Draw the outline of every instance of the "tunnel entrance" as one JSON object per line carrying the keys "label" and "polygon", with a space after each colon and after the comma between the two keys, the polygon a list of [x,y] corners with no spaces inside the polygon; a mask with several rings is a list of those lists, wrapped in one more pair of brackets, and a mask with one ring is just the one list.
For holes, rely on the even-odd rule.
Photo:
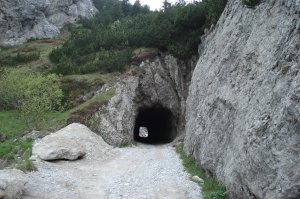
{"label": "tunnel entrance", "polygon": [[[175,138],[176,134],[174,126],[174,120],[173,115],[171,111],[159,105],[155,105],[151,107],[144,108],[138,109],[138,114],[136,118],[134,130],[134,140],[140,142],[154,144],[167,143],[171,142]],[[140,132],[144,129],[148,132]]]}

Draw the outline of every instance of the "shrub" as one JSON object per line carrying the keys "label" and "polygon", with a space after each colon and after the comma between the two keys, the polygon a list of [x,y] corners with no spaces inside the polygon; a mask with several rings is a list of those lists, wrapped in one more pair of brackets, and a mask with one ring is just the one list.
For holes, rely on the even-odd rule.
{"label": "shrub", "polygon": [[261,3],[261,0],[242,0],[242,3],[248,7],[250,8],[254,8]]}
{"label": "shrub", "polygon": [[77,70],[76,72],[77,68],[76,69],[75,65],[70,58],[64,55],[59,59],[58,63],[52,71],[53,73],[65,75],[68,74],[76,74]]}
{"label": "shrub", "polygon": [[28,63],[32,61],[38,60],[40,58],[40,54],[39,52],[25,53],[19,53],[18,51],[17,55],[12,55],[0,58],[0,66],[15,66],[15,65]]}
{"label": "shrub", "polygon": [[15,109],[20,110],[25,121],[27,126],[31,128],[38,128],[39,124],[45,120],[46,113],[49,112],[60,109],[61,104],[61,100],[63,96],[62,90],[60,88],[60,80],[58,76],[54,74],[47,75],[43,75],[35,73],[27,69],[21,68],[19,69],[5,69],[3,74],[0,78],[0,102],[3,109]]}

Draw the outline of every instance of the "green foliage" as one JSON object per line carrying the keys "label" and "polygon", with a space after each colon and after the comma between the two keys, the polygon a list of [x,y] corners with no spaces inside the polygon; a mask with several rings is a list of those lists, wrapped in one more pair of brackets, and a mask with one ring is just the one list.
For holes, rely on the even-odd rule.
{"label": "green foliage", "polygon": [[61,105],[61,100],[63,96],[62,90],[60,88],[60,80],[58,76],[53,74],[47,75],[41,75],[33,72],[27,69],[19,68],[21,69],[5,69],[0,79],[0,104],[2,104],[2,109],[15,109],[20,110],[28,128],[38,128],[41,122],[45,121],[46,113],[59,109]]}
{"label": "green foliage", "polygon": [[216,24],[225,7],[227,3],[227,0],[204,0],[202,1],[205,14],[207,18],[206,21],[206,26],[209,27],[210,27],[211,24]]}
{"label": "green foliage", "polygon": [[32,171],[36,170],[36,168],[33,163],[30,159],[30,158],[32,154],[32,142],[33,141],[29,140],[29,144],[28,141],[27,142],[29,145],[27,149],[24,151],[22,156],[21,157],[21,161],[16,165],[16,169],[22,170],[23,172]]}
{"label": "green foliage", "polygon": [[107,25],[123,17],[130,16],[135,16],[141,14],[149,13],[150,11],[148,6],[143,6],[141,5],[139,0],[136,0],[133,5],[128,1],[130,0],[121,0],[123,1],[115,0],[93,0],[95,6],[98,10],[99,11],[95,18],[91,20],[83,20],[83,27],[86,28],[91,28],[95,26]]}
{"label": "green foliage", "polygon": [[201,2],[190,4],[179,3],[172,6],[165,0],[163,10],[159,12],[150,12],[137,1],[132,5],[126,0],[121,1],[115,0],[95,0],[95,4],[99,11],[99,13],[94,19],[82,21],[83,26],[72,30],[71,37],[61,48],[53,50],[49,57],[56,66],[53,72],[60,74],[83,74],[98,71],[123,71],[127,65],[130,65],[132,49],[143,47],[157,48],[163,51],[167,51],[179,58],[184,59],[189,58],[197,53],[197,49],[200,42],[200,37],[205,27],[210,27],[211,24],[216,23],[226,4],[227,0],[205,0]]}
{"label": "green foliage", "polygon": [[[16,167],[16,168],[21,170],[25,172],[26,171],[30,171],[35,169],[35,168],[31,160],[28,159],[30,158],[32,151],[32,147],[33,141],[30,139],[28,139],[24,141],[20,141],[14,140],[15,141],[10,140],[6,141],[0,143],[0,162],[10,161],[15,159],[19,156],[18,162],[19,162]],[[5,165],[0,165],[0,168],[5,167]]]}
{"label": "green foliage", "polygon": [[242,0],[242,3],[248,7],[250,8],[254,8],[261,3],[261,0]]}
{"label": "green foliage", "polygon": [[24,132],[26,127],[24,120],[22,120],[19,116],[18,118],[19,114],[15,111],[7,111],[3,112],[0,112],[0,142],[2,142],[8,139],[12,139],[18,136],[20,132]]}
{"label": "green foliage", "polygon": [[100,88],[104,83],[103,79],[98,78],[82,79],[76,79],[71,77],[65,76],[67,77],[62,78],[62,89],[64,94],[63,101],[63,105],[66,110],[74,107],[81,104],[86,101],[86,99],[82,99],[81,96],[87,96],[92,92]]}
{"label": "green foliage", "polygon": [[[53,72],[59,74],[75,74],[78,69],[78,68],[73,66],[75,65],[70,58],[65,55],[61,55],[63,56],[60,58],[58,63],[52,71]],[[54,50],[53,52],[55,52]],[[53,58],[52,59],[53,61]]]}
{"label": "green foliage", "polygon": [[[74,74],[84,74],[93,73],[97,71],[108,72],[121,71],[125,71],[126,67],[130,62],[132,50],[131,49],[115,50],[106,50],[102,49],[95,53],[89,55],[83,56],[79,56],[76,58],[72,59],[64,55],[59,60],[57,64],[52,71],[53,73],[65,75]],[[84,60],[89,57],[90,59]],[[88,63],[85,66],[84,63]],[[93,61],[87,61],[91,60]]]}
{"label": "green foliage", "polygon": [[191,156],[186,155],[181,144],[176,147],[176,152],[179,154],[185,168],[191,175],[192,176],[198,176],[204,180],[204,184],[202,186],[199,182],[200,187],[201,185],[204,198],[205,199],[227,199],[226,192],[225,188],[220,185],[219,185],[217,181],[205,175],[205,171],[196,164],[195,159]]}
{"label": "green foliage", "polygon": [[33,141],[29,139],[27,140],[22,142],[20,141],[11,141],[1,142],[0,145],[0,159],[4,159],[11,160],[15,158],[15,154],[20,154],[25,152],[26,150],[31,149]]}
{"label": "green foliage", "polygon": [[30,53],[17,53],[16,55],[2,56],[0,58],[0,66],[14,66],[20,64],[28,63],[32,61],[38,60],[40,57],[40,53],[38,52],[34,52]]}

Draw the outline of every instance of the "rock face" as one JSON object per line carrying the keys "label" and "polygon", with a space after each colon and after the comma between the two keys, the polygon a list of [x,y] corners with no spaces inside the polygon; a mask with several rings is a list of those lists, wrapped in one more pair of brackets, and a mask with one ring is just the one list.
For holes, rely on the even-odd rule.
{"label": "rock face", "polygon": [[133,69],[124,76],[122,81],[117,90],[117,94],[109,102],[107,106],[100,108],[95,117],[93,124],[93,129],[101,134],[109,144],[116,145],[129,144],[134,138],[134,131],[135,123],[138,113],[141,108],[149,107],[158,105],[171,111],[174,118],[174,136],[177,134],[184,134],[185,102],[187,95],[187,83],[190,77],[190,66],[193,64],[187,64],[174,58],[175,57],[162,55],[157,57],[151,62],[149,60],[141,63],[140,66]]}
{"label": "rock face", "polygon": [[86,126],[77,123],[73,123],[55,133],[50,134],[34,144],[32,152],[34,159],[38,158],[44,160],[75,160],[87,154],[87,158],[91,158],[95,150],[103,152],[103,155],[106,151],[112,148],[104,142],[101,137],[97,135],[90,130]]}
{"label": "rock face", "polygon": [[59,29],[65,25],[74,23],[82,18],[89,18],[93,17],[97,10],[93,5],[91,0],[67,0],[63,1],[57,0],[31,0],[27,1],[11,0],[0,0],[0,45],[17,45],[22,43],[31,38],[52,38],[58,36],[59,32]]}
{"label": "rock face", "polygon": [[14,170],[0,170],[0,198],[3,199],[21,199],[21,196],[23,192],[26,182],[27,184],[27,179],[25,174],[22,171],[13,169]]}
{"label": "rock face", "polygon": [[187,101],[185,149],[188,153],[193,154],[200,165],[204,167],[207,172],[215,176],[228,190],[231,198],[287,199],[300,197],[300,40],[300,0],[266,0],[254,9],[249,9],[242,5],[240,0],[229,0],[227,6],[215,28],[207,34],[200,48],[200,58],[194,71]]}

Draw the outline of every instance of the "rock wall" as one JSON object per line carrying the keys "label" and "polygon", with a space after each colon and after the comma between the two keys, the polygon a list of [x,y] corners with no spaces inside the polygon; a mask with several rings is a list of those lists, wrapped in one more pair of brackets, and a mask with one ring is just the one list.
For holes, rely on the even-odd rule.
{"label": "rock wall", "polygon": [[89,18],[93,17],[97,10],[93,5],[91,0],[25,0],[0,0],[0,45],[17,45],[22,43],[31,38],[52,38],[58,36],[60,28],[67,24],[73,23],[82,18]]}
{"label": "rock wall", "polygon": [[101,134],[102,136],[109,144],[116,145],[128,144],[133,140],[134,136],[133,134],[136,117],[140,108],[149,107],[158,104],[165,108],[169,109],[172,113],[174,117],[175,127],[178,135],[182,135],[184,131],[185,117],[185,103],[188,91],[188,85],[191,75],[191,69],[192,63],[185,63],[169,55],[161,55],[163,56],[158,56],[151,61],[148,60],[141,63],[138,67],[134,68],[124,75],[120,84],[117,89],[116,94],[109,102],[107,106],[102,106],[95,116],[92,123],[93,130]]}
{"label": "rock wall", "polygon": [[227,188],[231,198],[242,198],[277,199],[300,198],[300,57],[300,0],[264,0],[256,9],[250,9],[242,5],[240,0],[229,0],[225,10],[215,28],[208,33],[199,49],[200,58],[194,71],[187,101],[186,120],[186,135],[184,143],[185,149],[188,153],[193,154],[199,164],[203,166],[207,172],[216,177]]}

